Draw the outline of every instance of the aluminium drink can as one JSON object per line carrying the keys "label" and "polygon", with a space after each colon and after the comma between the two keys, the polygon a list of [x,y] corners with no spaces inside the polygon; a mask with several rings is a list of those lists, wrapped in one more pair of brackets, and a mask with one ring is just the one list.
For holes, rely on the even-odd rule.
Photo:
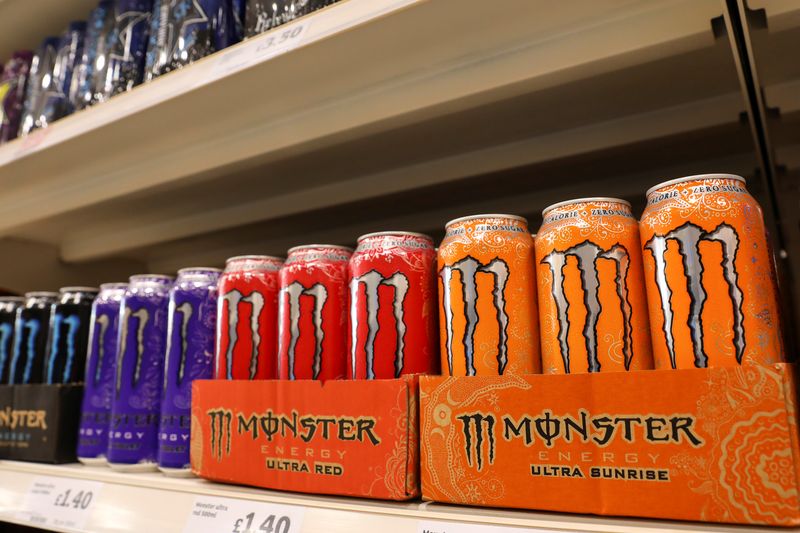
{"label": "aluminium drink can", "polygon": [[143,471],[156,469],[158,443],[157,439],[167,332],[169,292],[173,284],[173,278],[168,276],[146,274],[132,276],[122,301],[120,318],[114,390],[107,457],[111,467],[125,471]]}
{"label": "aluminium drink can", "polygon": [[20,125],[19,136],[27,135],[42,125],[41,119],[45,98],[45,90],[51,87],[51,82],[55,60],[59,44],[59,37],[47,37],[42,42],[32,60],[29,74],[23,111]]}
{"label": "aluminium drink can", "polygon": [[572,373],[638,370],[653,368],[647,302],[642,271],[642,262],[638,224],[627,201],[613,198],[586,198],[557,203],[543,210],[543,222],[535,240],[543,373]]}
{"label": "aluminium drink can", "polygon": [[436,301],[436,254],[433,241],[429,236],[408,232],[380,232],[360,236],[356,249],[349,261],[349,354],[348,379],[392,379],[406,374],[427,373],[436,374],[439,370],[437,306]]}
{"label": "aluminium drink can", "polygon": [[108,30],[107,25],[109,14],[113,12],[113,0],[101,0],[91,12],[87,20],[87,26],[80,60],[77,64],[73,73],[70,88],[69,97],[70,105],[74,111],[80,110],[94,103],[94,86],[95,72],[105,64],[105,56],[98,62]]}
{"label": "aluminium drink can", "polygon": [[327,6],[335,3],[339,0],[247,0],[245,24],[245,36],[250,37],[270,30]]}
{"label": "aluminium drink can", "polygon": [[143,81],[151,15],[153,6],[153,0],[115,0],[113,13],[114,19],[114,27],[108,36],[109,42],[109,47],[107,55],[107,66],[103,69],[104,77],[98,100],[105,100],[117,94],[128,91]]}
{"label": "aluminium drink can", "polygon": [[5,384],[9,382],[9,373],[13,352],[15,323],[18,311],[24,304],[26,298],[13,296],[0,297],[0,384]]}
{"label": "aluminium drink can", "polygon": [[46,127],[53,122],[73,112],[70,97],[71,84],[74,71],[79,66],[83,53],[83,48],[86,32],[86,21],[72,21],[59,39],[58,50],[54,61],[52,75],[47,86],[43,86],[44,98],[39,127]]}
{"label": "aluminium drink can", "polygon": [[112,399],[114,393],[115,373],[121,301],[128,286],[128,283],[107,283],[100,286],[100,292],[92,304],[83,398],[77,448],[77,457],[82,463],[91,465],[106,464]]}
{"label": "aluminium drink can", "polygon": [[218,283],[221,270],[213,268],[184,268],[179,271],[175,284],[170,293],[164,385],[160,413],[158,464],[161,471],[170,475],[190,475],[190,438],[192,382],[197,379],[211,379],[213,372],[217,311]]}
{"label": "aluminium drink can", "polygon": [[445,235],[438,252],[440,339],[441,346],[442,372],[451,375],[491,375],[539,373],[541,368],[534,261],[534,244],[525,219],[515,215],[489,214],[463,217],[447,222]]}
{"label": "aluminium drink can", "polygon": [[85,370],[92,304],[99,291],[97,288],[85,287],[65,287],[60,290],[58,302],[53,305],[50,321],[50,333],[43,377],[43,384],[59,384],[83,382]]}
{"label": "aluminium drink can", "polygon": [[25,305],[17,312],[15,324],[13,354],[9,371],[9,384],[21,384],[40,383],[42,379],[48,340],[51,311],[52,305],[57,301],[58,293],[40,291],[25,293]]}
{"label": "aluminium drink can", "polygon": [[33,52],[24,50],[14,52],[3,68],[0,78],[0,145],[17,137],[24,106],[25,94],[28,82]]}
{"label": "aluminium drink can", "polygon": [[280,273],[279,321],[279,379],[312,379],[325,380],[345,378],[347,371],[347,358],[348,262],[354,250],[345,246],[313,244],[291,248],[285,264]]}
{"label": "aluminium drink can", "polygon": [[640,229],[655,365],[658,369],[727,366],[736,366],[746,363],[772,364],[784,360],[777,287],[773,259],[761,208],[747,190],[743,177],[727,174],[708,174],[680,178],[657,185],[647,192],[647,205],[640,222]]}
{"label": "aluminium drink can", "polygon": [[217,326],[216,379],[243,379],[250,380],[273,379],[277,377],[279,271],[284,259],[270,256],[249,255],[228,258],[224,272],[219,280],[219,296]]}

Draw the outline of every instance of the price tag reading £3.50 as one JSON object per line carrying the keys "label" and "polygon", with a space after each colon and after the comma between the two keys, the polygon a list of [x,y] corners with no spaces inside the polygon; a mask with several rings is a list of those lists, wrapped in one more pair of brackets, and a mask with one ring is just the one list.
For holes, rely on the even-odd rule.
{"label": "price tag reading \u00a33.50", "polygon": [[234,499],[203,496],[196,498],[184,529],[184,533],[299,533],[302,529],[302,522],[305,511],[304,507]]}
{"label": "price tag reading \u00a33.50", "polygon": [[84,529],[102,487],[104,483],[70,478],[38,476],[33,480],[27,494],[24,504],[23,509],[17,512],[17,518],[30,523],[40,528],[54,527],[68,529]]}

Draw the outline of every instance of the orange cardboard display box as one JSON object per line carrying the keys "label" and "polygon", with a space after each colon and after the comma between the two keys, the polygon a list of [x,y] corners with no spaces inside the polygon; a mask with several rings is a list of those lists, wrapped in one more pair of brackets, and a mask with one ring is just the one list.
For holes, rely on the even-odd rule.
{"label": "orange cardboard display box", "polygon": [[790,365],[563,375],[460,377],[422,377],[420,422],[423,499],[474,505],[717,522],[787,525],[800,524],[800,450],[798,446],[794,368]]}
{"label": "orange cardboard display box", "polygon": [[193,383],[191,443],[192,472],[206,479],[283,490],[397,500],[418,497],[418,440],[417,377],[399,379],[366,381],[250,381],[202,380]]}

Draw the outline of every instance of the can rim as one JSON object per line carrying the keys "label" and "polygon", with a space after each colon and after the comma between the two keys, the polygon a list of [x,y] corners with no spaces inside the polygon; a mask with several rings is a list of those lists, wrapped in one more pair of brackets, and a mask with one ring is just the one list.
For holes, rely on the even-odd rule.
{"label": "can rim", "polygon": [[26,292],[23,298],[40,297],[47,297],[56,298],[58,297],[58,293],[50,291],[33,291],[31,292]]}
{"label": "can rim", "polygon": [[130,285],[126,282],[108,282],[100,285],[100,291],[119,289],[125,289]]}
{"label": "can rim", "polygon": [[489,214],[478,214],[465,216],[456,218],[449,221],[445,224],[445,228],[458,223],[471,220],[489,218],[499,218],[520,221],[527,225],[528,221],[526,218],[518,215],[504,214],[491,213]]}
{"label": "can rim", "polygon": [[577,198],[558,202],[547,207],[542,212],[542,216],[544,216],[550,211],[557,208],[578,203],[599,202],[617,203],[632,208],[631,203],[623,199],[611,197],[587,197],[583,198]]}
{"label": "can rim", "polygon": [[710,179],[730,179],[741,182],[746,184],[746,179],[739,175],[723,173],[712,173],[708,174],[703,174],[693,175],[672,179],[658,184],[648,189],[645,195],[647,198],[654,192],[660,189],[671,185],[691,181],[696,181]]}
{"label": "can rim", "polygon": [[130,282],[150,279],[156,281],[173,281],[174,277],[169,275],[159,274],[138,274],[130,276],[129,280]]}
{"label": "can rim", "polygon": [[309,244],[307,245],[301,245],[293,247],[288,249],[287,254],[291,254],[294,252],[306,249],[324,248],[347,251],[351,253],[354,251],[353,248],[341,245],[319,244]]}
{"label": "can rim", "polygon": [[240,255],[238,256],[234,256],[226,259],[226,264],[237,261],[245,261],[249,260],[251,261],[274,262],[284,262],[284,259],[280,257],[268,255]]}
{"label": "can rim", "polygon": [[59,289],[59,293],[74,292],[89,292],[98,293],[100,289],[96,287],[80,286],[66,286],[68,287],[63,287]]}
{"label": "can rim", "polygon": [[361,242],[363,240],[374,237],[391,236],[407,236],[418,237],[423,238],[427,240],[433,241],[432,237],[422,233],[417,232],[405,231],[382,231],[378,232],[374,232],[365,234],[358,237],[357,242]]}
{"label": "can rim", "polygon": [[23,302],[25,301],[25,297],[19,296],[0,296],[0,303],[5,302]]}
{"label": "can rim", "polygon": [[217,273],[221,273],[222,271],[221,269],[212,267],[186,267],[178,270],[177,269],[177,273],[180,277],[180,275],[191,272],[200,272]]}

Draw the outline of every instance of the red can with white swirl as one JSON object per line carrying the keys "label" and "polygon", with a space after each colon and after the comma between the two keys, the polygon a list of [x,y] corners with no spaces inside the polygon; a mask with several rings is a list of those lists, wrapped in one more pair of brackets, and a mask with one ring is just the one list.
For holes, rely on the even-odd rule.
{"label": "red can with white swirl", "polygon": [[349,319],[349,354],[348,377],[355,379],[388,379],[407,374],[439,372],[437,306],[436,291],[436,255],[433,240],[425,235],[408,232],[381,232],[364,235],[358,239],[358,245],[349,265],[350,308]]}

